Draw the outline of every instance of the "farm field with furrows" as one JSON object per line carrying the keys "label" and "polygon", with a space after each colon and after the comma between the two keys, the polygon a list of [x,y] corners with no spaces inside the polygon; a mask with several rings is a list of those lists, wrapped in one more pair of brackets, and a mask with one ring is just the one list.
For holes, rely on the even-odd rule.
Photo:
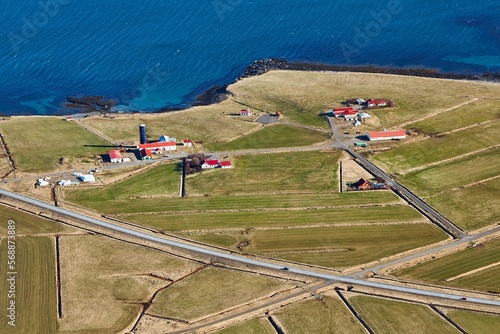
{"label": "farm field with furrows", "polygon": [[[21,172],[29,172],[33,173],[50,171],[60,168],[68,169],[72,168],[72,164],[86,164],[94,168],[94,156],[112,148],[111,144],[92,133],[74,124],[58,117],[14,117],[5,121],[0,121],[0,130],[9,148],[17,169]],[[64,159],[62,164],[60,158]]]}
{"label": "farm field with furrows", "polygon": [[363,296],[351,296],[348,299],[351,304],[367,323],[370,328],[376,333],[392,333],[396,334],[403,333],[458,333],[458,331],[438,314],[426,305],[416,304],[379,298]]}
{"label": "farm field with furrows", "polygon": [[422,263],[418,265],[397,271],[392,274],[398,277],[404,277],[433,283],[443,285],[453,286],[497,293],[500,293],[500,238],[488,242],[477,244],[459,252]]}
{"label": "farm field with furrows", "polygon": [[364,329],[357,319],[352,315],[339,298],[332,295],[325,295],[319,300],[315,298],[295,303],[287,306],[273,313],[273,317],[277,319],[286,333],[320,334],[349,333],[365,333]]}
{"label": "farm field with furrows", "polygon": [[[7,273],[7,240],[4,236],[0,242],[0,259],[2,266],[0,285],[0,333],[55,333],[57,328],[57,304],[54,239],[49,237],[41,236],[30,237],[26,236],[18,236],[15,240],[16,251],[15,276],[15,298],[8,298],[7,292],[11,291],[10,282],[6,280],[12,276]],[[11,300],[15,300],[15,326],[9,325],[7,315],[11,313],[7,309]]]}

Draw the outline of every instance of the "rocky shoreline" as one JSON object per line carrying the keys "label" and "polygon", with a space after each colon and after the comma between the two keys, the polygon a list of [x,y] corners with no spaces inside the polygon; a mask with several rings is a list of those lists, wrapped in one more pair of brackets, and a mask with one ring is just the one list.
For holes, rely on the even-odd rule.
{"label": "rocky shoreline", "polygon": [[[443,73],[433,69],[417,68],[397,68],[372,66],[346,65],[330,65],[314,63],[298,62],[289,62],[285,59],[272,58],[268,59],[257,60],[247,67],[242,75],[235,80],[236,81],[246,78],[260,75],[273,70],[315,71],[352,72],[374,73],[435,78],[463,80],[500,82],[500,73],[467,74]],[[197,97],[193,105],[208,105],[220,102],[227,98],[231,94],[227,89],[228,84],[224,86],[216,86],[209,89]]]}

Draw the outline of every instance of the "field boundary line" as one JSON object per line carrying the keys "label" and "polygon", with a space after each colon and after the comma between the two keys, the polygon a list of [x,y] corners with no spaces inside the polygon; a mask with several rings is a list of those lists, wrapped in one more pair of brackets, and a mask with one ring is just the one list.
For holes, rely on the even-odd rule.
{"label": "field boundary line", "polygon": [[368,332],[368,333],[373,334],[375,333],[369,326],[363,318],[349,302],[345,296],[339,291],[341,290],[337,288],[335,289],[334,289],[339,297],[342,301],[345,306],[349,309],[354,317],[357,318],[360,323]]}
{"label": "field boundary line", "polygon": [[436,307],[435,305],[431,304],[429,304],[429,307],[442,318],[459,331],[463,334],[468,334],[467,332],[454,321],[443,312]]}
{"label": "field boundary line", "polygon": [[97,130],[89,126],[84,124],[80,121],[79,120],[75,120],[74,123],[84,129],[90,132],[104,140],[109,143],[115,146],[115,142],[109,137],[105,135]]}
{"label": "field boundary line", "polygon": [[473,124],[468,125],[463,127],[440,133],[438,134],[440,135],[444,135],[462,131],[469,129],[478,127],[484,125],[486,125],[497,122],[496,118],[492,120],[488,120],[481,122]]}
{"label": "field boundary line", "polygon": [[410,121],[404,122],[398,126],[403,127],[410,124],[416,123],[441,114],[444,113],[457,109],[463,106],[471,103],[475,101],[479,100],[479,98],[475,97],[470,100],[466,101],[454,106],[444,109],[439,109],[436,111],[430,114],[418,119]]}
{"label": "field boundary line", "polygon": [[490,268],[500,265],[500,261],[497,262],[492,264],[466,272],[450,278],[446,279],[446,282],[448,282],[467,276],[472,275],[474,274]]}
{"label": "field boundary line", "polygon": [[479,153],[485,152],[491,150],[493,150],[500,147],[500,143],[492,146],[478,150],[470,152],[447,159],[442,160],[412,168],[400,171],[400,173],[404,175],[408,173],[422,170],[435,166],[445,164],[449,162],[460,160],[469,156],[475,155]]}

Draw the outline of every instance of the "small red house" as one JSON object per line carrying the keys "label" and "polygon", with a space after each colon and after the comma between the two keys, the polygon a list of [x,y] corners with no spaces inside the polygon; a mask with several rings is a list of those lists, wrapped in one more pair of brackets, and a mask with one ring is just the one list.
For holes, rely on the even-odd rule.
{"label": "small red house", "polygon": [[116,163],[124,161],[119,150],[111,150],[108,152],[111,164],[112,163]]}
{"label": "small red house", "polygon": [[208,159],[204,161],[202,165],[201,164],[202,169],[210,169],[214,168],[219,167],[219,161],[217,160],[208,160]]}
{"label": "small red house", "polygon": [[221,168],[225,169],[230,168],[232,168],[232,165],[230,161],[224,161],[220,162],[220,164]]}
{"label": "small red house", "polygon": [[240,116],[251,116],[252,114],[249,108],[245,108],[247,109],[242,109],[240,112]]}
{"label": "small red house", "polygon": [[374,100],[370,99],[366,101],[368,107],[384,107],[388,105],[389,104],[387,100],[383,99],[376,99]]}

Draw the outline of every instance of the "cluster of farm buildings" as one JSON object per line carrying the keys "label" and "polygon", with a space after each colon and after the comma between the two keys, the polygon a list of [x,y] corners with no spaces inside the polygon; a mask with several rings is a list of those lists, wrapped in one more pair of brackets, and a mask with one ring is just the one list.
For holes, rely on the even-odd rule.
{"label": "cluster of farm buildings", "polygon": [[[347,106],[332,109],[333,116],[336,118],[342,118],[347,121],[354,121],[353,125],[356,126],[360,125],[363,120],[372,117],[369,113],[365,112],[366,109],[375,109],[388,108],[396,105],[393,101],[384,99],[369,99],[356,98],[352,99],[347,99],[345,103]],[[384,131],[378,131],[368,132],[366,136],[369,141],[390,140],[398,140],[406,138],[406,131],[401,129],[388,131],[384,129]]]}

